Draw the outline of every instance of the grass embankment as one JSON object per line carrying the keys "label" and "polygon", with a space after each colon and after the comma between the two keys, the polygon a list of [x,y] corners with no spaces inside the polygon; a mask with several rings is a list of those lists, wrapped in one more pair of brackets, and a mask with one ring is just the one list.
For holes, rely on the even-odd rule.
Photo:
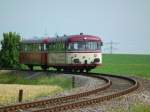
{"label": "grass embankment", "polygon": [[150,107],[148,105],[140,104],[135,104],[127,108],[116,108],[112,110],[108,111],[111,112],[150,112]]}
{"label": "grass embankment", "polygon": [[0,84],[0,105],[14,103],[19,101],[17,101],[18,99],[18,95],[19,89],[22,89],[24,94],[23,95],[23,101],[25,101],[30,100],[30,101],[36,98],[49,95],[54,93],[59,92],[63,90],[61,87],[57,86],[40,85],[25,85],[11,84],[13,85],[7,84]]}
{"label": "grass embankment", "polygon": [[62,76],[56,77],[58,76],[54,77],[51,77],[43,74],[43,75],[38,76],[34,78],[29,79],[25,76],[22,74],[16,74],[7,73],[3,74],[0,74],[0,84],[17,84],[32,85],[55,85],[59,86],[64,89],[68,89],[71,88],[71,81],[69,77],[60,77]]}
{"label": "grass embankment", "polygon": [[[140,55],[122,54],[104,54],[103,57],[103,65],[92,70],[92,72],[104,73],[108,73],[121,75],[136,76],[142,77],[148,79],[150,79],[150,55]],[[150,112],[150,108],[149,105],[139,104],[134,104],[136,105],[132,105],[127,109],[128,108],[124,108],[118,107],[120,108],[114,108],[114,110],[110,110],[109,112]]]}
{"label": "grass embankment", "polygon": [[150,80],[150,55],[139,55],[123,54],[103,54],[103,65],[92,70],[92,72],[105,73],[109,73],[121,75],[138,76],[146,78],[149,78]]}
{"label": "grass embankment", "polygon": [[71,87],[71,83],[72,85],[71,79],[67,77],[53,77],[47,76],[45,75],[41,76],[31,79],[26,79],[26,77],[24,75],[18,74],[4,73],[6,74],[0,74],[0,105],[4,105],[17,102],[18,98],[17,99],[18,95],[19,89],[23,89],[24,94],[23,95],[23,101],[28,100],[32,100],[39,97],[44,96],[45,96],[56,93],[56,92],[60,92],[64,90],[72,88]]}

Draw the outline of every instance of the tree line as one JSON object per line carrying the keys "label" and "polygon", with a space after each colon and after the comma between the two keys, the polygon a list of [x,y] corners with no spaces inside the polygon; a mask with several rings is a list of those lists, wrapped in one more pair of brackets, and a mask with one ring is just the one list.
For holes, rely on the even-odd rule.
{"label": "tree line", "polygon": [[18,33],[14,32],[6,32],[8,33],[3,33],[3,37],[1,41],[0,56],[0,68],[3,69],[12,69],[19,68],[22,66],[19,63],[19,50],[21,37]]}

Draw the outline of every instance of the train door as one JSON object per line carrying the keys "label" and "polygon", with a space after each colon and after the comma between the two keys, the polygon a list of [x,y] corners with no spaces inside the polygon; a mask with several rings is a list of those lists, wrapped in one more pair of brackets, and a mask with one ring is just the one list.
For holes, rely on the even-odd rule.
{"label": "train door", "polygon": [[57,41],[56,46],[55,58],[56,58],[55,64],[60,64],[58,65],[65,64],[65,47],[64,42],[58,42]]}
{"label": "train door", "polygon": [[47,65],[47,53],[48,47],[47,46],[49,45],[45,44],[41,44],[41,64],[43,65]]}
{"label": "train door", "polygon": [[63,42],[54,42],[56,43],[51,43],[49,44],[48,57],[48,64],[52,65],[55,64],[56,65],[65,64],[65,47]]}

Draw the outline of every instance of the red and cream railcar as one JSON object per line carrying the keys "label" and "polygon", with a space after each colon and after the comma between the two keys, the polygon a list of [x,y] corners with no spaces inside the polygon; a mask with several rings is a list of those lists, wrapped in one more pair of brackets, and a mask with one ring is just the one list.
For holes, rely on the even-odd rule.
{"label": "red and cream railcar", "polygon": [[19,61],[22,65],[23,64],[27,65],[32,71],[33,67],[34,66],[41,66],[43,70],[44,69],[47,69],[47,52],[46,43],[42,40],[23,40],[20,45],[21,50],[20,48]]}
{"label": "red and cream railcar", "polygon": [[57,69],[57,70],[61,70],[62,69],[72,71],[72,70],[76,71],[78,70],[82,71],[84,70],[88,71],[96,67],[97,66],[102,64],[102,55],[101,50],[102,42],[100,38],[96,36],[79,34],[81,35],[71,35],[67,36],[65,35],[61,37],[52,38],[48,38],[41,40],[25,40],[21,42],[20,61],[20,63],[27,65],[31,69],[33,69],[33,66],[40,66],[44,69],[46,69],[49,67],[53,67]]}

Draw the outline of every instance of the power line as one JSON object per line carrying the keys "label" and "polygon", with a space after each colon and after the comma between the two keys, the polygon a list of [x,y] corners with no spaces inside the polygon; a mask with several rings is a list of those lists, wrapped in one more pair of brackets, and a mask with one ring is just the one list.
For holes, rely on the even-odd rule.
{"label": "power line", "polygon": [[47,28],[45,26],[44,35],[45,36],[49,35],[47,33]]}
{"label": "power line", "polygon": [[109,50],[110,54],[113,54],[114,50],[118,49],[113,46],[120,43],[114,42],[111,40],[110,42],[104,43],[104,45],[108,45],[109,47],[106,49],[104,50]]}

